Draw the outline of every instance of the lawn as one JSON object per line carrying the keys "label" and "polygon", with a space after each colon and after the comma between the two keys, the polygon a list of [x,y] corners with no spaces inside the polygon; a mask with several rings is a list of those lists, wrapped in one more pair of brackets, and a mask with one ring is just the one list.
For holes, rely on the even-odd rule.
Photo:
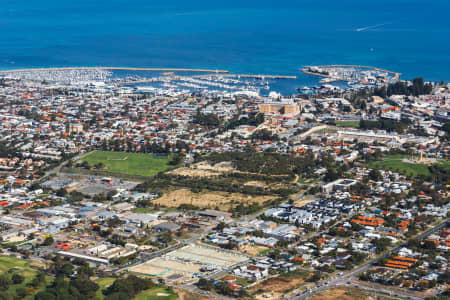
{"label": "lawn", "polygon": [[[24,276],[24,281],[20,284],[11,284],[7,290],[13,295],[15,295],[18,288],[22,288],[27,286],[34,278],[38,273],[36,269],[31,268],[33,262],[26,260],[18,259],[6,256],[0,256],[0,274],[5,275],[10,278],[15,274],[19,274]],[[46,277],[46,284],[49,284],[51,281],[51,277]],[[38,289],[35,292],[45,289],[45,284],[41,284],[43,285]],[[33,299],[34,297],[33,295],[29,295],[24,299]]]}
{"label": "lawn", "polygon": [[[407,155],[390,155],[385,157],[381,161],[377,161],[369,162],[369,167],[381,169],[385,170],[389,170],[403,174],[411,175],[414,177],[421,175],[429,176],[430,172],[427,165],[423,164],[415,164],[401,161],[405,158],[411,158]],[[440,164],[444,166],[450,170],[450,163],[445,160],[441,160]]]}
{"label": "lawn", "polygon": [[[139,300],[173,300],[177,299],[177,295],[172,291],[164,287],[155,287],[148,290],[143,291],[137,295],[134,299]],[[98,299],[104,299],[104,295],[103,295],[102,291],[114,283],[117,278],[107,277],[103,278],[100,278],[95,281],[100,287],[96,294]]]}
{"label": "lawn", "polygon": [[94,151],[84,156],[81,160],[86,161],[89,165],[94,166],[100,163],[102,163],[104,167],[99,170],[114,173],[118,173],[130,175],[151,176],[155,176],[157,173],[165,171],[172,167],[169,163],[170,157],[161,156],[161,157],[151,154],[142,154],[118,152],[98,151]]}
{"label": "lawn", "polygon": [[173,300],[177,299],[177,295],[172,291],[166,288],[162,287],[157,287],[141,292],[135,298],[135,300]]}
{"label": "lawn", "polygon": [[360,121],[335,121],[335,125],[339,127],[354,127],[359,128],[360,126]]}
{"label": "lawn", "polygon": [[96,282],[99,286],[100,287],[98,291],[96,293],[97,298],[99,299],[103,299],[104,297],[103,293],[102,295],[102,290],[103,290],[110,286],[116,279],[117,278],[108,277],[104,277],[106,278],[100,278],[96,280]]}

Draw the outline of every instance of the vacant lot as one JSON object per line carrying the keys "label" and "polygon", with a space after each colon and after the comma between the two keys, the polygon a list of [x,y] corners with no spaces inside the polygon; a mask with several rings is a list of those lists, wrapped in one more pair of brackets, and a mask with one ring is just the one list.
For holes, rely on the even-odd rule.
{"label": "vacant lot", "polygon": [[210,165],[206,160],[201,162],[197,163],[188,168],[184,167],[178,168],[168,173],[171,174],[184,176],[204,178],[202,177],[210,177],[219,176],[227,173],[238,172],[228,162],[218,163],[214,165]]}
{"label": "vacant lot", "polygon": [[170,207],[178,207],[183,204],[193,205],[198,207],[215,209],[217,207],[221,210],[227,210],[241,203],[249,204],[256,203],[261,204],[267,201],[276,199],[276,196],[251,196],[238,193],[230,193],[214,191],[215,192],[206,192],[194,193],[187,189],[182,189],[178,190],[165,192],[163,196],[154,201],[154,203]]}
{"label": "vacant lot", "polygon": [[[380,161],[369,162],[369,167],[398,172],[402,174],[412,175],[414,177],[421,175],[429,176],[430,172],[427,164],[415,164],[402,161],[406,158],[411,158],[411,156],[405,155],[389,155],[385,157]],[[442,165],[450,171],[450,163],[445,160],[441,160],[440,163]]]}
{"label": "vacant lot", "polygon": [[269,279],[252,287],[250,292],[253,293],[259,290],[263,290],[264,292],[257,295],[255,299],[280,299],[282,294],[288,291],[305,283],[305,279],[309,273],[295,272],[288,276],[281,276]]}
{"label": "vacant lot", "polygon": [[241,249],[240,251],[250,255],[252,256],[256,256],[267,253],[270,248],[264,246],[254,245],[248,245]]}
{"label": "vacant lot", "polygon": [[160,172],[168,170],[171,166],[169,165],[170,157],[161,156],[161,157],[151,154],[142,154],[118,152],[99,151],[95,151],[84,156],[81,160],[86,162],[93,166],[100,164],[104,165],[100,170],[114,173],[118,173],[132,175],[149,176],[153,176]]}
{"label": "vacant lot", "polygon": [[[355,288],[335,288],[337,289],[333,289],[327,290],[325,291],[320,294],[311,296],[310,300],[365,300],[374,299],[374,297],[369,296],[365,294],[364,293],[363,291]],[[385,298],[381,297],[377,299],[387,299],[389,298]]]}

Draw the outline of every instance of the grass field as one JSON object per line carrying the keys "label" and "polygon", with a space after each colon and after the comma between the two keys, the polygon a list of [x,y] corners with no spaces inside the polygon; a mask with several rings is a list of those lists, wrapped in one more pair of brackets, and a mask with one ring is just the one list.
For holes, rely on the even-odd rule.
{"label": "grass field", "polygon": [[[381,169],[386,170],[397,171],[402,174],[411,175],[415,177],[421,175],[429,176],[430,172],[427,165],[423,164],[415,164],[406,162],[402,162],[404,158],[410,158],[410,156],[404,155],[390,155],[385,157],[381,161],[377,161],[369,162],[369,167]],[[439,163],[450,170],[450,161],[443,160]]]}
{"label": "grass field", "polygon": [[[18,259],[6,256],[0,256],[0,275],[6,275],[9,279],[15,274],[19,274],[24,276],[24,281],[20,284],[11,284],[8,289],[8,290],[12,295],[16,295],[16,290],[19,288],[23,288],[27,286],[34,278],[38,274],[37,269],[31,268],[33,262],[26,260]],[[45,288],[45,284],[44,283],[35,293],[44,289]],[[47,276],[46,280],[46,284],[51,283],[51,278]],[[24,299],[34,299],[34,295],[29,295]]]}
{"label": "grass field", "polygon": [[156,210],[152,208],[144,207],[139,207],[132,210],[134,211],[132,212],[137,213],[154,213],[160,210]]}
{"label": "grass field", "polygon": [[111,285],[116,279],[117,278],[108,277],[104,277],[106,278],[100,278],[95,281],[99,286],[100,287],[98,291],[97,289],[96,295],[98,299],[103,299],[104,297],[102,291]]}
{"label": "grass field", "polygon": [[360,121],[336,121],[335,124],[336,126],[341,127],[354,127],[359,128],[360,126]]}
{"label": "grass field", "polygon": [[[137,300],[173,300],[177,299],[177,295],[172,291],[168,290],[167,288],[161,287],[156,287],[151,289],[143,291],[137,295],[134,299]],[[96,293],[97,299],[104,299],[105,296],[103,295],[102,291],[114,283],[117,278],[107,277],[103,278],[100,278],[95,281],[100,287]]]}
{"label": "grass field", "polygon": [[169,165],[170,157],[160,157],[150,154],[142,154],[118,152],[94,151],[84,156],[81,160],[86,161],[89,165],[94,166],[101,163],[105,166],[100,170],[114,173],[118,173],[130,175],[153,176],[160,172],[168,170],[171,166]]}
{"label": "grass field", "polygon": [[175,293],[168,289],[163,287],[155,287],[157,288],[150,289],[142,292],[135,297],[135,300],[173,300],[177,299],[177,295]]}

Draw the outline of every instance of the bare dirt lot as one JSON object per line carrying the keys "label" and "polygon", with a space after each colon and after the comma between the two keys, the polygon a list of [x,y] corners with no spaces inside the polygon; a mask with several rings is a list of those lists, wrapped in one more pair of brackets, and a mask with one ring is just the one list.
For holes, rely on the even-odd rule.
{"label": "bare dirt lot", "polygon": [[282,294],[291,289],[299,286],[305,283],[305,277],[300,275],[293,275],[289,277],[279,277],[271,278],[267,280],[252,287],[250,292],[255,292],[261,288],[264,292],[255,296],[255,299],[267,299],[271,300],[280,299]]}
{"label": "bare dirt lot", "polygon": [[249,245],[239,250],[242,252],[248,254],[252,256],[257,256],[259,253],[269,249],[268,247],[256,245]]}
{"label": "bare dirt lot", "polygon": [[267,201],[276,199],[276,196],[250,196],[238,193],[214,192],[206,192],[194,193],[187,189],[179,189],[181,190],[169,191],[163,194],[164,195],[153,202],[156,204],[163,205],[169,207],[178,207],[182,204],[188,204],[203,208],[215,209],[217,207],[221,210],[227,210],[241,203],[246,203],[250,204],[255,203],[261,204]]}
{"label": "bare dirt lot", "polygon": [[230,164],[225,162],[217,164],[213,166],[206,162],[201,162],[196,164],[195,164],[188,168],[184,167],[178,168],[167,173],[169,174],[201,178],[206,177],[219,176],[226,173],[239,172],[233,168]]}
{"label": "bare dirt lot", "polygon": [[310,298],[312,300],[375,300],[375,298],[371,296],[366,295],[361,291],[357,289],[350,288],[347,288],[343,289],[332,289],[325,291],[321,294],[315,295]]}
{"label": "bare dirt lot", "polygon": [[314,202],[314,200],[307,199],[303,199],[303,200],[296,201],[294,204],[294,206],[298,207],[302,207],[309,203]]}

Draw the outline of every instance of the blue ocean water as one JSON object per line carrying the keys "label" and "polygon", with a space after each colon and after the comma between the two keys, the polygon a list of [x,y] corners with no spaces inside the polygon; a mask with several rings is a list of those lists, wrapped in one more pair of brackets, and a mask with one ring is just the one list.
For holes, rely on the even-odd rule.
{"label": "blue ocean water", "polygon": [[227,1],[183,0],[82,0],[72,1],[50,0],[0,0],[0,69],[28,67],[89,66],[186,67],[221,69],[245,73],[299,74],[298,69],[305,65],[324,64],[358,64],[380,67],[404,73],[403,79],[422,75],[427,80],[450,80],[450,0],[382,0],[372,1],[350,0],[277,0],[231,0]]}

